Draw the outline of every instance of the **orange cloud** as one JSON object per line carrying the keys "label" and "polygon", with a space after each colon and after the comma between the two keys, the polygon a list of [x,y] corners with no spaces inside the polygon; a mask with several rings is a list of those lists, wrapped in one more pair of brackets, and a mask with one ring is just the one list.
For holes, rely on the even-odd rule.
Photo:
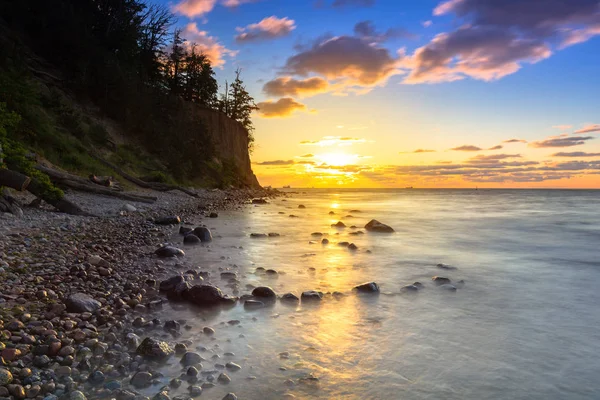
{"label": "orange cloud", "polygon": [[574,132],[575,134],[588,133],[596,132],[600,132],[600,124],[590,124],[592,125],[588,125]]}
{"label": "orange cloud", "polygon": [[540,141],[533,142],[529,143],[529,147],[540,148],[563,147],[569,147],[573,146],[582,145],[586,143],[586,141],[594,139],[594,137],[590,136],[583,137],[579,136],[575,136],[559,135]]}
{"label": "orange cloud", "polygon": [[215,37],[209,36],[208,32],[199,30],[197,25],[194,21],[185,26],[182,32],[182,36],[188,41],[189,45],[196,45],[196,50],[205,54],[210,60],[213,66],[218,67],[222,67],[225,63],[224,56],[234,57],[238,52],[226,48],[224,45],[220,44]]}
{"label": "orange cloud", "polygon": [[[190,18],[206,15],[213,10],[217,3],[217,0],[182,0],[172,7],[173,12],[183,15]],[[260,0],[221,0],[220,3],[224,6],[229,8],[236,7],[242,4],[255,2]]]}
{"label": "orange cloud", "polygon": [[307,107],[303,104],[298,102],[290,97],[285,97],[276,101],[268,100],[257,104],[258,108],[259,108],[258,112],[260,116],[264,118],[268,118],[287,117],[291,115],[296,111],[306,111]]}
{"label": "orange cloud", "polygon": [[320,140],[305,140],[300,142],[301,145],[312,145],[321,147],[332,146],[336,145],[339,146],[350,146],[355,143],[363,143],[367,142],[366,139],[349,137],[333,136],[325,136]]}
{"label": "orange cloud", "polygon": [[451,150],[458,151],[479,151],[484,150],[481,148],[476,146],[470,145],[461,145],[463,146],[456,147],[451,149]]}
{"label": "orange cloud", "polygon": [[305,97],[327,92],[330,86],[326,79],[319,77],[314,77],[303,80],[297,80],[290,77],[281,77],[265,83],[262,90],[267,94],[273,96],[301,96]]}
{"label": "orange cloud", "polygon": [[296,28],[294,20],[291,20],[286,17],[282,18],[279,18],[275,16],[270,16],[257,23],[251,24],[243,28],[238,28],[239,33],[235,38],[238,43],[273,39],[285,36],[289,34]]}

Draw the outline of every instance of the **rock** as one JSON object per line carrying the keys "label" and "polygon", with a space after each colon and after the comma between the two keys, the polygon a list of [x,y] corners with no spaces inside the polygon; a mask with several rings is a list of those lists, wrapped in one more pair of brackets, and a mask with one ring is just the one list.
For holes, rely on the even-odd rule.
{"label": "rock", "polygon": [[346,226],[342,221],[338,221],[337,223],[331,225],[332,227],[341,228],[347,227]]}
{"label": "rock", "polygon": [[222,400],[236,400],[238,399],[236,395],[233,393],[229,393],[225,395]]}
{"label": "rock", "polygon": [[176,225],[181,223],[181,220],[179,216],[167,216],[165,217],[159,218],[154,221],[155,224],[160,225]]}
{"label": "rock", "polygon": [[299,298],[294,294],[290,292],[285,294],[281,297],[281,301],[288,302],[299,302]]}
{"label": "rock", "polygon": [[224,296],[220,289],[215,286],[207,284],[200,285],[195,285],[185,293],[185,299],[196,305],[205,307],[210,306],[233,304],[235,303],[237,299]]}
{"label": "rock", "polygon": [[311,236],[318,237],[319,237],[323,236],[323,233],[321,232],[315,232],[311,233]]}
{"label": "rock", "polygon": [[323,293],[321,292],[316,291],[312,290],[313,291],[306,291],[301,294],[301,301],[306,302],[321,301],[323,297]]}
{"label": "rock", "polygon": [[69,394],[69,400],[86,400],[86,396],[80,391],[74,391]]}
{"label": "rock", "polygon": [[184,251],[173,246],[167,245],[156,250],[155,253],[158,257],[181,257],[185,256],[185,255]]}
{"label": "rock", "polygon": [[450,284],[451,282],[451,280],[449,278],[437,276],[433,276],[435,277],[432,277],[432,280],[436,285],[441,286],[439,285]]}
{"label": "rock", "polygon": [[193,230],[192,228],[181,226],[179,229],[179,233],[182,235],[186,235],[192,232]]}
{"label": "rock", "polygon": [[174,354],[174,351],[168,343],[148,337],[140,344],[136,350],[137,354],[150,358],[157,359],[165,359],[169,357]]}
{"label": "rock", "polygon": [[185,235],[183,240],[184,244],[196,244],[201,243],[201,241],[199,237],[198,237],[194,234],[190,233],[190,234]]}
{"label": "rock", "polygon": [[269,232],[268,235],[268,237],[280,237],[281,235],[279,233],[273,232]]}
{"label": "rock", "polygon": [[335,212],[333,211],[331,211],[327,214],[331,215],[335,215]]}
{"label": "rock", "polygon": [[348,249],[351,250],[357,250],[358,248],[354,243],[350,243],[348,246]]}
{"label": "rock", "polygon": [[209,218],[218,218],[219,215],[217,215],[219,214],[215,212],[211,212],[209,215]]}
{"label": "rock", "polygon": [[394,229],[389,226],[382,223],[374,219],[367,223],[364,228],[368,231],[375,232],[390,233],[394,232]]}
{"label": "rock", "polygon": [[12,373],[8,370],[3,368],[0,368],[0,386],[5,386],[9,384],[13,381],[13,377]]}
{"label": "rock", "polygon": [[151,399],[156,400],[171,400],[171,398],[169,396],[167,391],[162,391],[158,393]]}
{"label": "rock", "polygon": [[369,283],[364,283],[360,285],[355,286],[354,289],[355,290],[360,293],[379,293],[380,289],[377,283],[373,282],[367,282]]}
{"label": "rock", "polygon": [[231,378],[226,374],[224,373],[222,373],[218,376],[217,381],[223,384],[227,384],[231,382]]}
{"label": "rock", "polygon": [[406,285],[400,288],[401,291],[406,292],[416,292],[420,290],[420,288],[413,284],[409,284],[411,285]]}
{"label": "rock", "polygon": [[263,302],[255,300],[246,300],[244,303],[244,307],[250,309],[255,309],[264,307],[265,305]]}
{"label": "rock", "polygon": [[90,296],[83,293],[77,293],[68,297],[64,303],[66,307],[66,311],[70,313],[81,313],[88,312],[93,313],[101,308],[102,304]]}
{"label": "rock", "polygon": [[61,366],[57,368],[56,367],[55,374],[59,377],[63,377],[70,376],[72,372],[72,371],[71,367],[67,366]]}
{"label": "rock", "polygon": [[252,238],[267,238],[268,236],[267,234],[261,233],[251,233],[250,236]]}
{"label": "rock", "polygon": [[21,350],[14,348],[7,348],[1,351],[1,357],[6,361],[10,362],[18,358],[21,354]]}
{"label": "rock", "polygon": [[189,390],[191,396],[196,397],[201,395],[203,390],[200,386],[191,386]]}
{"label": "rock", "polygon": [[88,381],[92,384],[97,385],[102,383],[105,381],[105,377],[104,373],[98,370],[91,373],[88,377]]}
{"label": "rock", "polygon": [[186,376],[191,377],[197,377],[199,373],[198,369],[193,366],[190,366],[186,371]]}
{"label": "rock", "polygon": [[464,287],[465,283],[465,281],[464,280],[460,280],[458,281],[453,285],[457,287],[455,288],[459,288],[459,289]]}
{"label": "rock", "polygon": [[159,286],[159,290],[164,292],[168,292],[173,290],[181,283],[182,283],[186,282],[186,278],[184,276],[180,275],[176,275],[160,282]]}
{"label": "rock", "polygon": [[237,371],[241,369],[241,366],[237,364],[232,362],[227,362],[225,366],[228,370],[233,371]]}
{"label": "rock", "polygon": [[129,212],[135,212],[138,210],[132,205],[128,204],[124,204],[121,208],[122,211]]}
{"label": "rock", "polygon": [[450,284],[443,284],[438,287],[441,289],[451,291],[456,291],[457,289],[454,285]]}
{"label": "rock", "polygon": [[152,379],[152,375],[149,372],[141,371],[133,375],[133,376],[130,381],[130,384],[139,389],[149,387],[151,384]]}
{"label": "rock", "polygon": [[185,366],[191,366],[200,364],[204,359],[200,354],[193,352],[188,352],[186,353],[185,353],[180,362]]}
{"label": "rock", "polygon": [[167,292],[167,298],[172,301],[183,301],[185,298],[187,292],[193,286],[188,282],[181,282],[171,290]]}
{"label": "rock", "polygon": [[177,321],[171,320],[167,320],[164,325],[164,329],[168,331],[169,330],[179,331],[180,329],[180,325]]}
{"label": "rock", "polygon": [[26,396],[25,389],[20,385],[12,384],[7,386],[7,388],[10,394],[16,399],[24,399]]}
{"label": "rock", "polygon": [[414,282],[413,285],[420,289],[421,289],[425,286],[423,284],[417,281],[418,282]]}
{"label": "rock", "polygon": [[301,204],[297,206],[299,207],[297,208],[301,209],[305,209],[306,207],[302,204]]}
{"label": "rock", "polygon": [[445,264],[440,263],[436,265],[438,268],[446,270],[457,270],[457,267],[452,266]]}
{"label": "rock", "polygon": [[329,244],[329,240],[327,238],[323,238],[321,242],[321,244],[325,245]]}
{"label": "rock", "polygon": [[255,288],[252,292],[252,296],[263,299],[274,300],[277,298],[276,294],[272,288],[265,286]]}
{"label": "rock", "polygon": [[212,335],[216,332],[215,331],[213,328],[209,327],[204,327],[203,329],[203,333],[207,335]]}
{"label": "rock", "polygon": [[198,227],[193,230],[194,235],[196,235],[201,241],[202,242],[211,242],[213,238],[211,232],[208,228],[204,227]]}
{"label": "rock", "polygon": [[255,198],[257,199],[252,199],[252,204],[268,204],[267,200],[262,198]]}

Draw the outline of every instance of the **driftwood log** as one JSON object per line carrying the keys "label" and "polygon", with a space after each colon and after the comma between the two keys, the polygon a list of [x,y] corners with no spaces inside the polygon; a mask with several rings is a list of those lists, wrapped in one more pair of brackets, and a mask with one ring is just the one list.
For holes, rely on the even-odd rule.
{"label": "driftwood log", "polygon": [[31,182],[31,178],[22,174],[18,172],[3,168],[0,171],[0,186],[10,187],[16,190],[21,191],[26,190]]}
{"label": "driftwood log", "polygon": [[166,191],[177,190],[189,195],[193,197],[198,197],[198,194],[193,191],[186,188],[180,186],[161,183],[148,182],[135,177],[127,173],[114,164],[96,155],[92,154],[92,157],[96,159],[119,174],[120,176],[142,188],[152,189],[158,191]]}

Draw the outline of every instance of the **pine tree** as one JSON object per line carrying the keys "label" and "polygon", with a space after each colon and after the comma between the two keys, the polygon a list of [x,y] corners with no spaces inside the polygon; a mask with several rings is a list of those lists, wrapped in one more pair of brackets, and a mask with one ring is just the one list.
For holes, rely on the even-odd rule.
{"label": "pine tree", "polygon": [[252,112],[258,109],[253,97],[249,93],[240,77],[241,73],[241,69],[236,69],[236,78],[229,88],[229,116],[233,119],[240,122],[247,130],[249,134],[250,143],[254,141],[252,134],[254,128],[251,119]]}

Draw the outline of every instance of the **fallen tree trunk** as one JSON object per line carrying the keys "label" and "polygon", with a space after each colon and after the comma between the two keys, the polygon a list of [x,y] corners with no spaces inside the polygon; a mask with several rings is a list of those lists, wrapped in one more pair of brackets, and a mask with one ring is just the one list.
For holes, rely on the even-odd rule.
{"label": "fallen tree trunk", "polygon": [[160,191],[166,191],[177,190],[189,195],[193,197],[198,197],[198,194],[190,190],[180,186],[160,183],[147,182],[133,176],[127,173],[121,169],[119,167],[100,157],[92,154],[92,157],[96,159],[115,171],[124,178],[140,187]]}
{"label": "fallen tree trunk", "polygon": [[130,201],[148,203],[154,203],[158,198],[151,196],[128,194],[90,183],[89,181],[76,175],[70,174],[52,169],[42,165],[37,165],[35,168],[45,173],[55,182],[60,186],[76,190],[119,198]]}
{"label": "fallen tree trunk", "polygon": [[20,191],[26,190],[31,182],[31,178],[18,172],[14,171],[4,168],[0,169],[0,186],[5,186]]}
{"label": "fallen tree trunk", "polygon": [[33,179],[28,187],[28,191],[38,197],[42,199],[60,211],[69,214],[73,215],[88,216],[95,216],[95,215],[85,211],[75,204],[63,198],[58,200],[56,199],[48,198],[45,194],[45,189],[37,180]]}

